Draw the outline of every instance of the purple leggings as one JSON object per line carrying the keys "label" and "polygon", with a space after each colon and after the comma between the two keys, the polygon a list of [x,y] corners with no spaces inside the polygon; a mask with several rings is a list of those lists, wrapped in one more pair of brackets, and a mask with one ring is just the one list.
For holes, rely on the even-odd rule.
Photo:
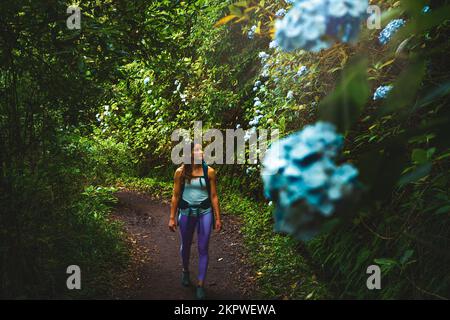
{"label": "purple leggings", "polygon": [[181,238],[181,242],[180,251],[184,270],[189,270],[190,251],[195,228],[197,228],[198,247],[199,259],[199,266],[198,281],[204,281],[208,265],[208,258],[209,260],[208,252],[209,240],[212,227],[212,212],[210,211],[200,216],[192,215],[189,217],[185,215],[180,215],[179,220],[179,226]]}

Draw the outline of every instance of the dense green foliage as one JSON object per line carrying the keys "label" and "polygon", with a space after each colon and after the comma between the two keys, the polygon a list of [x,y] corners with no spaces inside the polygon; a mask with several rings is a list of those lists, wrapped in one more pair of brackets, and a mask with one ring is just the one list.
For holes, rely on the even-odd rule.
{"label": "dense green foliage", "polygon": [[[240,1],[230,6],[230,1],[208,0],[189,1],[84,1],[82,5],[82,30],[68,30],[65,24],[67,4],[63,1],[34,2],[24,0],[0,4],[0,149],[0,274],[0,297],[65,297],[71,295],[65,288],[65,268],[71,263],[81,264],[99,292],[82,291],[88,297],[107,294],[109,277],[127,261],[127,252],[119,226],[109,220],[108,214],[114,202],[111,189],[97,189],[98,185],[112,185],[117,182],[168,199],[174,167],[170,161],[172,131],[179,128],[192,129],[194,120],[203,120],[203,129],[249,128],[248,122],[261,110],[254,106],[255,95],[261,99],[263,114],[258,127],[279,129],[285,136],[319,119],[335,123],[346,139],[342,160],[358,166],[364,187],[357,207],[335,215],[325,232],[304,246],[289,236],[272,233],[271,208],[264,199],[258,165],[217,165],[221,204],[225,211],[244,217],[244,234],[265,297],[308,298],[450,298],[449,261],[449,137],[450,120],[448,95],[450,86],[448,54],[449,1],[433,1],[430,14],[420,13],[425,1],[381,1],[384,26],[390,19],[401,17],[409,21],[387,46],[377,43],[378,30],[363,29],[357,46],[339,44],[315,54],[300,50],[288,54],[269,48],[276,10],[287,7],[285,1]],[[372,264],[381,265],[383,274],[383,289],[371,291],[366,288],[366,267]],[[261,90],[254,92],[254,83],[261,78],[262,65],[258,55],[260,51],[269,52],[269,79]],[[372,101],[372,94],[379,85],[393,84],[393,90],[386,100]],[[248,39],[247,33],[252,25],[258,26],[254,39]],[[302,65],[309,70],[300,77],[294,76]]]}
{"label": "dense green foliage", "polygon": [[[21,298],[47,298],[76,296],[91,297],[107,294],[112,282],[114,272],[124,267],[128,255],[120,227],[108,219],[112,204],[112,193],[91,186],[106,184],[119,175],[134,175],[135,166],[127,145],[112,139],[100,139],[93,135],[96,110],[111,94],[111,86],[122,77],[121,67],[138,58],[143,60],[160,54],[161,62],[168,57],[179,53],[177,39],[190,24],[200,4],[174,4],[169,1],[131,4],[127,1],[85,1],[81,4],[82,26],[80,30],[69,30],[66,24],[67,1],[23,1],[1,2],[0,7],[0,206],[0,297]],[[74,293],[66,289],[66,269],[71,263],[82,267],[84,291]]]}

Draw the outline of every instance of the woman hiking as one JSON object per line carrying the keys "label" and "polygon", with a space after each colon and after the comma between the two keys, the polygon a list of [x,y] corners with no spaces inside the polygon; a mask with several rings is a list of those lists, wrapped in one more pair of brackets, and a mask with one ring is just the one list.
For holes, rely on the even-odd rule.
{"label": "woman hiking", "polygon": [[189,274],[189,266],[190,252],[194,231],[197,230],[199,261],[198,280],[196,288],[196,295],[197,299],[205,299],[204,283],[208,265],[208,253],[209,241],[212,227],[219,233],[222,226],[220,215],[220,210],[216,187],[216,175],[214,169],[206,165],[203,159],[203,152],[200,144],[190,143],[190,148],[191,152],[190,163],[185,163],[175,171],[173,193],[171,204],[169,228],[174,233],[178,224],[180,228],[181,242],[180,250],[183,267],[181,281],[183,286],[188,286],[191,284]]}

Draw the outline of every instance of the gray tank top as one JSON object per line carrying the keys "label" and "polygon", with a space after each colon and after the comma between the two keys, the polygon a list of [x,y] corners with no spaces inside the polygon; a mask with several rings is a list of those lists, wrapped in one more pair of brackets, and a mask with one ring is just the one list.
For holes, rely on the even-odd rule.
{"label": "gray tank top", "polygon": [[[208,191],[206,187],[206,181],[204,177],[193,177],[190,182],[186,181],[185,182],[182,198],[186,201],[191,205],[195,206],[199,206],[201,202],[208,198]],[[204,209],[199,208],[197,209],[192,209],[194,214],[197,213],[201,215],[206,213],[212,209],[208,208]],[[180,213],[184,215],[189,215],[189,208],[185,209],[180,209]]]}

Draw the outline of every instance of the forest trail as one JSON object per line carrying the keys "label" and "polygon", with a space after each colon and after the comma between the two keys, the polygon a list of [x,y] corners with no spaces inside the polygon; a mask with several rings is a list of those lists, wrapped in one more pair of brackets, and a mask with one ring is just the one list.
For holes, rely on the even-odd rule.
{"label": "forest trail", "polygon": [[[197,238],[195,233],[192,245],[190,266],[192,286],[186,288],[181,285],[181,260],[179,252],[180,244],[179,228],[174,234],[168,228],[168,222],[170,205],[160,200],[156,200],[147,195],[132,191],[123,189],[116,193],[119,200],[112,217],[123,222],[130,241],[133,247],[133,256],[131,265],[119,282],[119,287],[114,294],[114,298],[121,299],[195,299],[195,287],[198,264]],[[213,230],[210,241],[208,270],[205,282],[205,289],[208,299],[256,299],[254,273],[246,257],[242,236],[240,232],[241,221],[239,217],[222,213],[223,229],[219,232]]]}

